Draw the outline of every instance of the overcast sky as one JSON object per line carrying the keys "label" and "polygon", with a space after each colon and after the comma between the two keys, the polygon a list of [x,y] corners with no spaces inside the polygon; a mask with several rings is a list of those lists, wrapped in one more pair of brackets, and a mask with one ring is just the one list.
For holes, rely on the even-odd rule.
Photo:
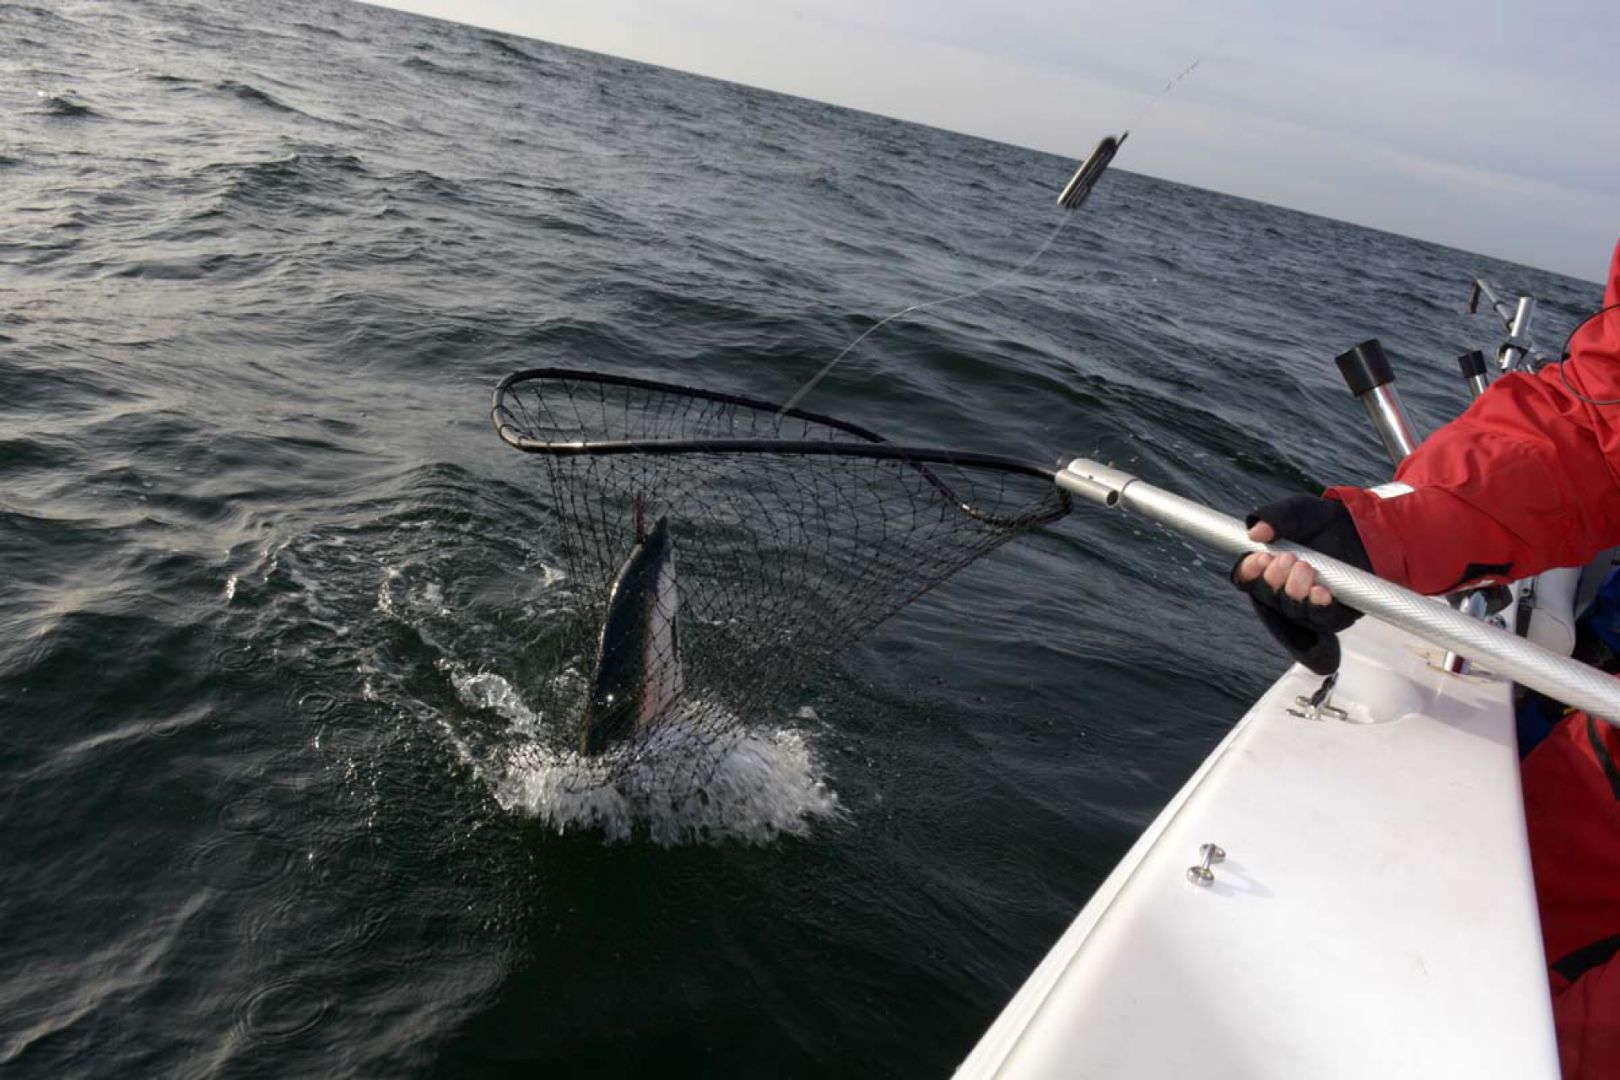
{"label": "overcast sky", "polygon": [[[1357,0],[1329,5],[1303,0],[1072,0],[1066,3],[999,0],[807,0],[781,5],[747,0],[387,0],[387,5],[804,96],[1079,158],[1105,133],[1135,127],[1117,162],[1123,168],[1406,234],[1600,281],[1620,233],[1620,0],[1556,0],[1535,4],[1480,0]],[[1142,118],[1141,112],[1171,77],[1201,58],[1198,68]]]}

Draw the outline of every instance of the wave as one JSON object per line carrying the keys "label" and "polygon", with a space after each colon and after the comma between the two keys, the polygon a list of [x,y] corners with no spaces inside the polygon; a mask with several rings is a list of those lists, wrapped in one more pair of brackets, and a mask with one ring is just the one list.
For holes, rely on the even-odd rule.
{"label": "wave", "polygon": [[69,119],[105,119],[104,115],[83,102],[77,101],[65,95],[48,95],[41,91],[42,107],[40,111],[51,116]]}
{"label": "wave", "polygon": [[217,162],[203,167],[197,175],[220,176],[226,178],[218,204],[193,216],[193,220],[214,216],[229,206],[266,206],[285,211],[287,202],[306,196],[336,194],[358,179],[370,176],[369,171],[358,156],[329,151],[293,152],[286,157],[242,163]]}
{"label": "wave", "polygon": [[232,80],[226,80],[216,84],[216,89],[224,91],[244,102],[287,114],[304,115],[301,111],[280,101],[268,93],[250,85]]}
{"label": "wave", "polygon": [[14,12],[67,25],[76,28],[82,28],[83,24],[52,11],[31,5],[8,3],[0,3],[0,12]]}
{"label": "wave", "polygon": [[483,41],[498,53],[534,66],[538,69],[538,73],[546,77],[561,77],[550,69],[550,62],[496,37],[486,37]]}
{"label": "wave", "polygon": [[347,41],[354,39],[333,27],[325,26],[303,21],[296,21],[291,24],[293,29],[305,32],[314,33]]}
{"label": "wave", "polygon": [[421,56],[413,56],[403,61],[403,66],[454,79],[460,79],[487,85],[504,85],[506,80],[496,77],[473,72],[436,63]]}
{"label": "wave", "polygon": [[423,169],[412,169],[384,177],[386,182],[399,184],[416,194],[451,205],[462,202],[466,196],[463,184]]}
{"label": "wave", "polygon": [[511,57],[532,62],[540,62],[539,58],[497,37],[486,37],[484,41],[497,51]]}

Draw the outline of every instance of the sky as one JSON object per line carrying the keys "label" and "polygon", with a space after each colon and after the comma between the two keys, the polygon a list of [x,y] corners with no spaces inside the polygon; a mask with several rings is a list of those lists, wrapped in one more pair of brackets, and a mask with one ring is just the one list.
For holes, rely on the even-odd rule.
{"label": "sky", "polygon": [[[1620,232],[1620,0],[1356,0],[1352,3],[1311,0],[998,0],[797,0],[384,0],[388,6],[816,99],[1081,159],[1105,133],[1133,130],[1115,164],[1128,170],[1315,213],[1597,281],[1603,281]],[[1155,96],[1194,61],[1198,66],[1167,94]]]}

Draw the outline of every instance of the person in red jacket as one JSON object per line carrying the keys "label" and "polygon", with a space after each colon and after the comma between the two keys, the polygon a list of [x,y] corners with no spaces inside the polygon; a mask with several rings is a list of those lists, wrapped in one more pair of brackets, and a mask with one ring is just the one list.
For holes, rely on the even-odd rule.
{"label": "person in red jacket", "polygon": [[[1425,594],[1445,593],[1469,585],[1517,580],[1553,567],[1581,566],[1620,538],[1620,250],[1617,244],[1600,312],[1573,335],[1566,363],[1499,378],[1463,415],[1434,433],[1396,469],[1395,483],[1372,489],[1333,486],[1318,498],[1299,494],[1258,509],[1249,517],[1251,539],[1291,539]],[[1572,711],[1524,759],[1522,770],[1526,817],[1562,1064],[1566,1078],[1620,1078],[1620,728]],[[1309,564],[1290,555],[1251,554],[1238,562],[1231,577],[1250,596],[1266,625],[1296,659],[1324,675],[1338,667],[1337,633],[1359,617],[1316,582]]]}

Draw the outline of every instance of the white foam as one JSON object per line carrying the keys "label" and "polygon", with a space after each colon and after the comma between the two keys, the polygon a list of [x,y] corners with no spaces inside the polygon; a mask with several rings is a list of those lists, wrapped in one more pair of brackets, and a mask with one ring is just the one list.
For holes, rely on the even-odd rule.
{"label": "white foam", "polygon": [[[732,840],[763,845],[783,835],[805,836],[815,818],[833,819],[842,813],[835,793],[824,782],[810,745],[802,733],[792,729],[750,730],[732,717],[716,732],[714,707],[694,705],[692,709],[667,721],[609,781],[604,779],[603,760],[530,743],[509,751],[496,768],[485,771],[497,803],[505,810],[538,818],[560,832],[572,828],[601,829],[611,841],[627,840],[642,827],[653,842],[664,845]],[[696,761],[704,761],[705,783],[694,785],[691,771]],[[701,716],[701,726],[684,722],[684,714]],[[705,760],[724,748],[717,762]]]}
{"label": "white foam", "polygon": [[401,572],[397,567],[388,566],[384,568],[383,579],[378,588],[375,610],[390,617],[394,611],[391,583],[400,576]]}
{"label": "white foam", "polygon": [[424,583],[420,588],[411,592],[410,598],[414,605],[425,607],[440,615],[449,615],[450,611],[444,604],[442,587],[438,582],[430,580]]}
{"label": "white foam", "polygon": [[406,564],[384,566],[376,597],[375,610],[386,616],[399,618],[414,625],[416,616],[426,615],[443,617],[453,615],[446,603],[442,583],[423,576],[424,571],[407,561]]}
{"label": "white foam", "polygon": [[462,702],[472,708],[491,710],[510,722],[521,733],[532,736],[539,736],[543,720],[542,715],[525,704],[517,690],[502,676],[488,671],[470,672],[456,664],[441,660],[438,665],[448,672],[453,686]]}

